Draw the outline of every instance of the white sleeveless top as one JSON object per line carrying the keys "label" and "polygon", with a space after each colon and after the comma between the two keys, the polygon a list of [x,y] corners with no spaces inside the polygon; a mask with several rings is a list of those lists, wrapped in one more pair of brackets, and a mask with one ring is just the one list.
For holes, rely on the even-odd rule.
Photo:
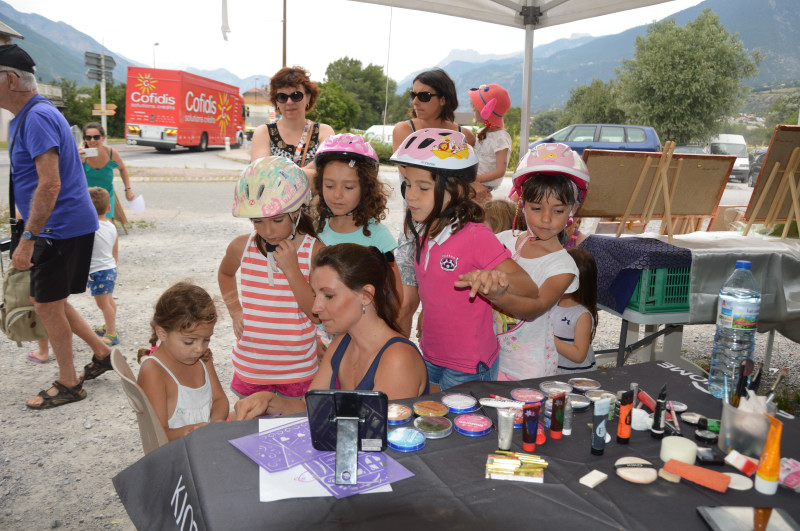
{"label": "white sleeveless top", "polygon": [[175,376],[164,364],[160,359],[148,355],[141,363],[152,359],[161,365],[177,384],[178,392],[175,409],[168,421],[168,428],[173,429],[185,426],[209,421],[211,408],[213,400],[210,382],[205,364],[201,360],[205,378],[204,384],[198,388],[192,388],[181,385]]}

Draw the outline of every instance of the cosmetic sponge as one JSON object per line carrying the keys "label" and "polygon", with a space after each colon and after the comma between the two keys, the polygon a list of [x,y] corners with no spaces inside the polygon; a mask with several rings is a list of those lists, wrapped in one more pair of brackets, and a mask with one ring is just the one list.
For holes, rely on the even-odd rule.
{"label": "cosmetic sponge", "polygon": [[587,474],[580,478],[579,482],[584,485],[590,488],[594,488],[595,487],[606,480],[608,476],[604,473],[600,471],[595,469]]}

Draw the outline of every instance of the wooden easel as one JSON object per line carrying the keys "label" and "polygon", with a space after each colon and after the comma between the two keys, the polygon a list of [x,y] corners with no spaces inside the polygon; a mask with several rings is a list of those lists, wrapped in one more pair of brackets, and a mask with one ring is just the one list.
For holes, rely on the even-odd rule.
{"label": "wooden easel", "polygon": [[[765,227],[769,228],[779,221],[785,221],[781,239],[785,239],[793,220],[800,221],[800,196],[797,179],[800,162],[800,126],[778,125],[774,131],[761,173],[755,187],[745,217],[747,222],[743,234],[747,235],[753,223],[762,220]],[[770,171],[765,181],[761,181],[765,171]]]}
{"label": "wooden easel", "polygon": [[115,190],[114,195],[114,199],[115,203],[114,208],[114,220],[120,223],[126,235],[129,233],[126,227],[129,222],[120,201],[118,196]]}
{"label": "wooden easel", "polygon": [[674,154],[675,143],[668,140],[662,153],[585,150],[583,157],[591,177],[587,199],[578,211],[578,215],[587,217],[620,218],[615,234],[619,237],[630,222],[639,221],[645,224],[655,218],[663,218],[662,234],[666,233],[671,244],[674,235],[697,230],[706,218],[710,218],[718,204],[736,158],[732,156],[681,154]]}

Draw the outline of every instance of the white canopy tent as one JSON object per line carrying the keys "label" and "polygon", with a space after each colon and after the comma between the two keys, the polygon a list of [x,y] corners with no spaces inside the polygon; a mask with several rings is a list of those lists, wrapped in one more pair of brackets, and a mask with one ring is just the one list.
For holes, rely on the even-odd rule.
{"label": "white canopy tent", "polygon": [[[525,138],[523,132],[530,132],[530,110],[533,63],[533,33],[535,28],[543,28],[647,6],[663,3],[670,0],[434,0],[353,0],[360,2],[428,12],[492,23],[525,30],[524,50],[523,94],[521,112],[521,138]],[[229,30],[227,19],[227,0],[222,0],[222,30],[224,38]],[[527,142],[520,141],[520,157],[527,151]]]}
{"label": "white canopy tent", "polygon": [[[632,9],[663,3],[669,0],[435,0],[353,0],[362,2],[429,12],[498,24],[524,30],[523,94],[521,112],[521,139],[526,138],[523,132],[530,132],[530,110],[533,66],[533,34],[535,28],[543,28]],[[520,158],[527,150],[527,142],[520,140]]]}

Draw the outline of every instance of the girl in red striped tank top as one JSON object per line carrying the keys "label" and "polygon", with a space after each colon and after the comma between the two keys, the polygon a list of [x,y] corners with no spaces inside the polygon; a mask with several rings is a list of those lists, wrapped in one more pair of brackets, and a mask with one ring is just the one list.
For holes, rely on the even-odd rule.
{"label": "girl in red striped tank top", "polygon": [[[236,341],[232,353],[234,372],[231,389],[240,396],[247,396],[260,391],[270,391],[289,397],[302,397],[318,370],[317,342],[315,324],[319,322],[312,312],[314,296],[309,281],[312,260],[323,245],[317,240],[312,221],[306,209],[311,197],[308,180],[301,169],[284,157],[264,157],[253,162],[244,170],[237,185],[233,207],[233,216],[251,218],[254,231],[235,238],[229,245],[218,270],[218,280],[223,298],[232,319]],[[237,270],[240,276],[238,290],[236,279]]]}

